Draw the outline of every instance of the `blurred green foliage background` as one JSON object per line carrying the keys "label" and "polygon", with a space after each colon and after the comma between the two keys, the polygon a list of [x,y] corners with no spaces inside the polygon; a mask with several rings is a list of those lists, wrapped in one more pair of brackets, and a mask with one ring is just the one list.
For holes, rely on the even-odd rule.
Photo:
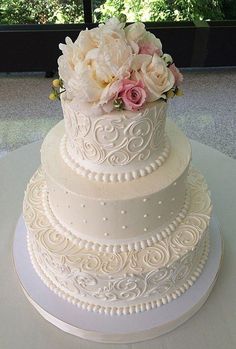
{"label": "blurred green foliage background", "polygon": [[[94,22],[102,22],[113,16],[118,16],[121,12],[127,15],[127,22],[138,21],[148,22],[165,21],[179,21],[184,20],[188,21],[197,20],[215,20],[236,19],[236,0],[92,0],[93,14],[93,18]],[[83,0],[0,0],[0,24],[23,24],[68,23],[84,23]]]}

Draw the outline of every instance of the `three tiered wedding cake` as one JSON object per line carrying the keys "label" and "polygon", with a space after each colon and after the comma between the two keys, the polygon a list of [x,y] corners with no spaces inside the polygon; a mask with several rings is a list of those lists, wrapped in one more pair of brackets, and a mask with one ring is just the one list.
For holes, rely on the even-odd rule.
{"label": "three tiered wedding cake", "polygon": [[28,232],[28,248],[34,268],[45,284],[54,292],[68,301],[85,309],[107,314],[128,314],[152,309],[175,299],[187,290],[200,275],[208,256],[208,229],[211,212],[211,201],[205,180],[198,171],[190,167],[191,148],[188,140],[173,122],[166,120],[167,98],[180,94],[179,85],[183,77],[168,54],[163,54],[160,40],[145,30],[144,24],[138,23],[127,26],[116,19],[111,19],[105,24],[91,30],[82,31],[74,43],[67,37],[65,45],[60,45],[63,54],[59,59],[59,72],[61,79],[53,84],[61,89],[54,91],[54,96],[60,94],[64,117],[47,135],[41,149],[41,167],[33,176],[27,188],[24,201],[24,216]]}

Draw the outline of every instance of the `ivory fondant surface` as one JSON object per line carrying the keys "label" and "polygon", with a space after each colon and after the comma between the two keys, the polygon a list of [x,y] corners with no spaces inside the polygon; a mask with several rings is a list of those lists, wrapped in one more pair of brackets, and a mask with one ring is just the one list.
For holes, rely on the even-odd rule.
{"label": "ivory fondant surface", "polygon": [[149,105],[136,112],[131,112],[126,110],[116,111],[97,117],[88,113],[81,113],[73,101],[67,100],[62,94],[62,105],[65,122],[65,128],[66,136],[62,145],[62,155],[65,161],[72,166],[77,163],[77,170],[79,169],[80,173],[99,180],[108,181],[121,181],[133,179],[139,176],[143,176],[158,168],[165,160],[168,156],[169,151],[169,147],[167,139],[165,135],[166,109],[167,105],[165,101],[160,100]]}
{"label": "ivory fondant surface", "polygon": [[116,183],[107,183],[92,181],[79,175],[64,163],[60,155],[59,146],[64,133],[63,121],[55,126],[46,137],[43,144],[41,154],[42,165],[46,178],[48,194],[44,205],[51,223],[59,224],[71,232],[72,236],[88,241],[93,244],[110,244],[121,245],[133,243],[138,248],[143,246],[141,242],[150,238],[154,239],[149,244],[167,235],[179,224],[186,214],[188,206],[188,194],[186,188],[186,180],[191,154],[191,150],[188,140],[183,134],[172,122],[168,121],[166,126],[168,136],[171,141],[171,152],[168,158],[160,168],[149,175],[130,182]]}
{"label": "ivory fondant surface", "polygon": [[208,236],[207,231],[211,213],[211,202],[204,178],[195,170],[191,169],[187,185],[191,198],[190,206],[186,216],[178,227],[173,231],[171,235],[151,246],[147,246],[139,251],[131,251],[115,253],[103,252],[96,252],[88,246],[82,248],[75,242],[69,240],[66,236],[50,223],[45,213],[42,202],[43,192],[46,185],[45,177],[42,171],[37,171],[28,186],[24,203],[24,214],[28,232],[28,245],[33,265],[44,282],[59,295],[74,303],[87,309],[112,314],[124,314],[147,310],[166,303],[179,296],[189,288],[200,274],[208,255]]}

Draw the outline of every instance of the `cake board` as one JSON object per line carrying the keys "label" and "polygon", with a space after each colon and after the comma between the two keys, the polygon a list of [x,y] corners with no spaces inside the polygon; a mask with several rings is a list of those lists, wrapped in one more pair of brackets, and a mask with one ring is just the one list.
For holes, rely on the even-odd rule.
{"label": "cake board", "polygon": [[216,281],[221,263],[223,251],[223,244],[217,217],[213,214],[210,224],[210,250],[208,259],[202,273],[194,285],[187,290],[183,295],[175,300],[158,308],[130,315],[113,316],[86,311],[74,305],[59,297],[55,294],[44,284],[36,273],[31,263],[27,248],[27,233],[22,215],[16,226],[13,248],[13,255],[15,267],[20,283],[27,298],[40,314],[48,321],[64,331],[84,339],[90,340],[103,343],[132,343],[152,339],[173,330],[187,320],[197,312],[207,299]]}

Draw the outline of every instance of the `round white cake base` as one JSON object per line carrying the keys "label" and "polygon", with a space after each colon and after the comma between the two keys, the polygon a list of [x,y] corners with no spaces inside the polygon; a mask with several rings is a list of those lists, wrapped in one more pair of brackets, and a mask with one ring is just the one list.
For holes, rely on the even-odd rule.
{"label": "round white cake base", "polygon": [[210,248],[209,257],[201,275],[193,286],[177,299],[161,307],[140,313],[130,315],[112,316],[86,311],[79,308],[60,298],[55,294],[44,284],[36,273],[31,263],[27,248],[26,233],[26,228],[21,215],[16,228],[13,248],[13,252],[15,267],[17,273],[22,287],[26,296],[31,303],[45,319],[64,331],[88,340],[106,343],[132,343],[149,339],[159,336],[172,330],[184,322],[197,312],[204,303],[212,289],[217,278],[222,259],[223,247],[219,224],[215,216],[213,215],[210,226]]}

